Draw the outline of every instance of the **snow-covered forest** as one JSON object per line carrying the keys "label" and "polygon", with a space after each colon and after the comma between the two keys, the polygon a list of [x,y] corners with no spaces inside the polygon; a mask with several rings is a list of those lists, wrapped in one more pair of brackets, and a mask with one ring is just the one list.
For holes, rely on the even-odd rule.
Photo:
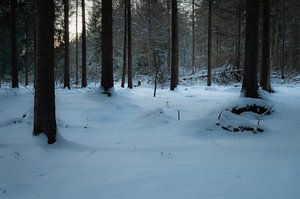
{"label": "snow-covered forest", "polygon": [[0,0],[0,198],[66,198],[145,199],[162,198],[166,199],[199,198],[223,199],[258,198],[298,199],[300,195],[300,124],[299,107],[300,91],[300,2],[295,0],[113,0]]}

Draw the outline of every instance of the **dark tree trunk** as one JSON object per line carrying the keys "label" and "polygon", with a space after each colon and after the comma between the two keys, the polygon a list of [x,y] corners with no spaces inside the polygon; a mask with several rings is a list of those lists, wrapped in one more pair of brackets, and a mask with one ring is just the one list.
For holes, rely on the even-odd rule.
{"label": "dark tree trunk", "polygon": [[257,67],[258,45],[258,33],[259,11],[259,0],[246,0],[246,30],[245,53],[245,63],[244,76],[242,88],[242,92],[244,92],[245,97],[257,98],[258,97],[258,93],[257,91],[258,87],[257,82]]}
{"label": "dark tree trunk", "polygon": [[127,24],[128,32],[128,88],[132,89],[133,88],[132,75],[132,42],[131,19],[131,0],[127,0],[127,20],[128,26]]}
{"label": "dark tree trunk", "polygon": [[124,22],[125,20],[124,27],[124,41],[123,58],[123,69],[122,74],[121,87],[124,88],[125,84],[127,64],[127,35],[128,37],[127,31],[128,29],[127,24],[128,26],[127,19],[128,19],[127,16],[128,15],[127,12],[127,5],[128,1],[126,0],[124,0]]}
{"label": "dark tree trunk", "polygon": [[18,88],[18,58],[17,47],[16,22],[16,8],[17,0],[10,0],[10,17],[11,35],[11,70],[12,84],[12,88]]}
{"label": "dark tree trunk", "polygon": [[113,35],[112,29],[112,25],[113,21],[112,16],[112,1],[102,1],[102,27],[101,36],[102,68],[102,72],[101,85],[104,90],[104,92],[110,95],[109,90],[114,86],[113,77],[113,49],[112,40],[113,42],[112,33]]}
{"label": "dark tree trunk", "polygon": [[75,57],[76,61],[75,59],[75,77],[76,75],[75,80],[76,78],[75,83],[77,86],[79,82],[79,74],[78,76],[79,68],[79,64],[78,57],[79,59],[78,52],[78,0],[76,0],[76,25],[75,23],[76,27],[75,40],[75,49],[76,47],[75,52],[76,53]]}
{"label": "dark tree trunk", "polygon": [[192,72],[195,73],[195,0],[192,0]]}
{"label": "dark tree trunk", "polygon": [[171,66],[171,81],[170,90],[175,90],[178,84],[178,16],[177,0],[172,0],[172,47]]}
{"label": "dark tree trunk", "polygon": [[235,58],[236,76],[236,80],[239,81],[240,81],[240,62],[241,48],[241,44],[240,39],[241,41],[241,0],[236,0],[238,1],[237,8],[237,12],[236,29],[236,41]]}
{"label": "dark tree trunk", "polygon": [[64,88],[66,88],[70,89],[70,72],[69,67],[70,69],[69,56],[69,0],[64,0]]}
{"label": "dark tree trunk", "polygon": [[284,79],[285,79],[285,0],[282,0],[282,48],[281,63],[282,61],[281,66],[281,78]]}
{"label": "dark tree trunk", "polygon": [[170,73],[171,69],[171,22],[170,17],[171,19],[170,12],[170,1],[172,0],[167,0],[167,23],[168,27],[167,29],[168,33],[167,31],[168,36],[167,37],[168,39],[167,54],[168,52],[167,57],[167,61],[168,73]]}
{"label": "dark tree trunk", "polygon": [[211,86],[211,54],[212,38],[212,29],[211,25],[212,15],[211,17],[212,13],[212,0],[207,0],[209,1],[208,16],[208,47],[207,52],[208,56],[207,58],[208,66],[207,64],[208,69],[207,80],[207,86]]}
{"label": "dark tree trunk", "polygon": [[26,14],[25,18],[26,16],[25,23],[25,36],[26,34],[25,43],[25,86],[29,85],[28,84],[28,77],[29,61],[29,28],[28,30],[29,22],[29,14],[28,7],[27,3],[29,2],[25,2],[26,10]]}
{"label": "dark tree trunk", "polygon": [[86,56],[86,31],[85,14],[85,0],[82,0],[82,88],[85,88],[87,85],[87,73]]}
{"label": "dark tree trunk", "polygon": [[[33,56],[34,72],[34,88],[36,84],[36,79],[37,73],[36,75],[37,71],[36,73],[37,69],[36,71],[37,65],[37,19],[36,16],[33,20]],[[34,9],[35,17],[37,12],[36,9],[36,3]]]}
{"label": "dark tree trunk", "polygon": [[55,115],[55,102],[54,79],[54,0],[36,0],[37,18],[37,56],[36,81],[34,101],[34,124],[33,135],[37,136],[42,133],[46,134],[48,139],[48,143],[51,144],[56,141],[56,131],[57,129]]}
{"label": "dark tree trunk", "polygon": [[261,60],[262,58],[261,64],[262,64],[260,68],[261,69],[260,74],[260,84],[263,90],[265,90],[269,92],[271,92],[271,83],[270,78],[271,74],[270,55],[270,0],[263,0],[263,21],[262,40],[262,55]]}

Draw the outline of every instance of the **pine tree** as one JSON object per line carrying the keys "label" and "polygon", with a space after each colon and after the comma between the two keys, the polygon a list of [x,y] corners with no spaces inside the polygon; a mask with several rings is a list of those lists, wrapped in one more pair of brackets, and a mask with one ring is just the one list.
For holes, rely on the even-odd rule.
{"label": "pine tree", "polygon": [[10,0],[10,13],[11,37],[11,68],[12,84],[12,88],[18,88],[18,61],[17,44],[17,38],[16,27],[17,13],[16,15],[17,0]]}
{"label": "pine tree", "polygon": [[263,90],[265,90],[269,92],[271,92],[271,82],[270,78],[271,74],[270,55],[270,0],[263,0],[263,21],[262,40],[262,51],[261,49],[262,54],[261,58],[260,77],[260,84]]}
{"label": "pine tree", "polygon": [[212,29],[211,25],[212,17],[212,0],[208,0],[209,5],[208,12],[208,39],[207,56],[207,68],[208,72],[207,75],[207,86],[211,86],[211,53],[212,37]]}
{"label": "pine tree", "polygon": [[82,86],[80,87],[85,88],[87,85],[87,73],[86,56],[86,30],[85,13],[85,0],[82,0]]}
{"label": "pine tree", "polygon": [[126,0],[127,2],[127,18],[128,38],[128,70],[128,88],[132,89],[133,88],[132,75],[132,38],[131,21],[131,0]]}
{"label": "pine tree", "polygon": [[112,1],[103,1],[102,4],[102,21],[101,19],[102,25],[101,37],[102,61],[102,67],[101,82],[101,86],[106,94],[111,95],[110,93],[110,89],[113,88],[114,84],[113,79],[113,48],[112,41],[113,43],[112,33],[113,35],[112,28],[112,22],[113,24],[112,15]]}
{"label": "pine tree", "polygon": [[66,88],[70,89],[70,74],[69,67],[70,69],[69,51],[69,0],[64,0],[64,37],[64,88]]}
{"label": "pine tree", "polygon": [[244,78],[243,80],[242,91],[244,93],[245,97],[257,98],[258,97],[258,93],[257,91],[258,87],[257,82],[257,66],[258,44],[258,33],[259,11],[259,0],[246,0],[246,28],[245,55]]}
{"label": "pine tree", "polygon": [[177,0],[172,0],[172,46],[171,65],[171,81],[170,90],[175,90],[178,84],[178,15]]}
{"label": "pine tree", "polygon": [[46,134],[49,144],[53,144],[56,140],[56,131],[57,129],[55,115],[55,102],[54,79],[54,0],[36,0],[37,18],[37,57],[35,93],[34,100],[34,124],[33,135],[37,136],[42,133]]}

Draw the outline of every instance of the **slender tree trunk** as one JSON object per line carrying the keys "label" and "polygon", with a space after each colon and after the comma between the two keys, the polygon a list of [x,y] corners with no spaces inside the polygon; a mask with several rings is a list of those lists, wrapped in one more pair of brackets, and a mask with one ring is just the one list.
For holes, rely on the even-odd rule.
{"label": "slender tree trunk", "polygon": [[69,56],[69,0],[64,0],[64,88],[66,88],[70,89],[70,72],[69,67],[70,69]]}
{"label": "slender tree trunk", "polygon": [[128,88],[132,89],[133,88],[132,75],[132,39],[131,22],[131,0],[126,0],[128,1],[127,6],[127,20],[128,26],[127,24],[128,30]]}
{"label": "slender tree trunk", "polygon": [[76,48],[75,53],[76,53],[75,58],[76,59],[75,62],[75,74],[76,72],[75,77],[76,75],[75,79],[76,77],[75,84],[78,85],[79,83],[79,74],[78,76],[79,70],[79,64],[78,57],[79,59],[78,52],[78,0],[76,0],[76,24],[75,24],[76,26],[75,41]]}
{"label": "slender tree trunk", "polygon": [[192,0],[192,73],[195,73],[195,0]]}
{"label": "slender tree trunk", "polygon": [[241,43],[240,45],[241,37],[241,0],[237,0],[237,12],[236,29],[236,41],[235,58],[236,76],[236,80],[239,81],[240,81],[240,67]]}
{"label": "slender tree trunk", "polygon": [[87,85],[87,73],[86,56],[86,30],[85,13],[85,0],[82,0],[82,86],[80,87],[85,88]]}
{"label": "slender tree trunk", "polygon": [[25,18],[26,16],[25,23],[25,36],[26,34],[25,43],[25,86],[28,86],[28,76],[29,60],[29,32],[28,28],[29,24],[29,15],[28,6],[28,2],[25,2],[26,15]]}
{"label": "slender tree trunk", "polygon": [[46,134],[48,139],[48,143],[51,144],[56,141],[56,131],[57,129],[55,115],[55,102],[54,79],[54,0],[36,0],[37,18],[37,56],[36,81],[34,101],[34,124],[33,135],[37,136],[42,133]]}
{"label": "slender tree trunk", "polygon": [[167,27],[168,35],[168,44],[167,49],[168,47],[167,62],[168,71],[170,74],[171,68],[171,44],[172,46],[171,41],[171,22],[170,18],[171,20],[170,11],[170,1],[172,0],[167,0],[167,19],[168,29]]}
{"label": "slender tree trunk", "polygon": [[282,53],[281,57],[282,55],[281,71],[281,79],[285,79],[285,0],[282,0]]}
{"label": "slender tree trunk", "polygon": [[152,35],[151,18],[151,2],[153,1],[149,0],[148,1],[148,62],[149,72],[153,71],[152,70]]}
{"label": "slender tree trunk", "polygon": [[12,84],[12,88],[18,88],[18,61],[17,44],[16,25],[16,12],[17,0],[10,0],[10,17],[11,35],[11,70]]}
{"label": "slender tree trunk", "polygon": [[112,1],[102,1],[102,30],[101,34],[102,62],[102,72],[101,85],[105,93],[106,93],[110,96],[111,95],[109,91],[114,86],[113,77],[113,43],[112,45],[113,40],[112,33],[113,35],[112,29],[112,25],[113,21],[112,16]]}
{"label": "slender tree trunk", "polygon": [[172,47],[171,72],[171,81],[170,90],[175,90],[178,84],[178,21],[177,14],[178,16],[177,0],[172,0]]}
{"label": "slender tree trunk", "polygon": [[156,57],[156,53],[154,50],[153,54],[154,58],[153,56],[155,70],[155,74],[154,85],[154,90],[153,97],[156,97],[157,85],[158,77],[159,67],[157,63]]}
{"label": "slender tree trunk", "polygon": [[[34,26],[33,29],[33,54],[34,70],[34,88],[36,84],[37,68],[37,21],[36,17],[35,17],[33,21],[34,24],[32,25]],[[36,7],[36,3],[35,2],[35,6],[34,10],[35,16],[37,15]]]}
{"label": "slender tree trunk", "polygon": [[211,25],[212,15],[211,17],[212,13],[212,0],[208,0],[209,2],[208,19],[208,47],[207,52],[208,56],[207,61],[208,61],[208,65],[207,68],[208,66],[207,82],[207,86],[211,86],[211,54],[212,38],[212,29]]}
{"label": "slender tree trunk", "polygon": [[260,82],[262,89],[271,92],[271,83],[270,78],[271,74],[270,55],[270,0],[263,0],[263,22],[262,41],[262,62],[260,74]]}
{"label": "slender tree trunk", "polygon": [[258,34],[259,12],[259,0],[246,0],[246,28],[245,59],[245,63],[244,76],[242,88],[242,92],[244,92],[245,97],[257,98],[258,96],[257,87],[258,89],[257,80],[257,67],[258,45]]}
{"label": "slender tree trunk", "polygon": [[128,19],[127,14],[128,16],[127,11],[127,5],[128,1],[126,0],[124,0],[124,22],[125,20],[124,27],[124,41],[123,58],[123,69],[122,74],[121,87],[124,88],[125,84],[126,75],[127,63],[127,36],[128,36],[127,32],[128,28],[127,27],[128,23],[127,22]]}

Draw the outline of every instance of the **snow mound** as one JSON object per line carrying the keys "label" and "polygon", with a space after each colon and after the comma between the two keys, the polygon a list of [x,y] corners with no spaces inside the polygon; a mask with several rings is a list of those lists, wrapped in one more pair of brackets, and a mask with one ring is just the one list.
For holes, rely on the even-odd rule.
{"label": "snow mound", "polygon": [[152,109],[145,112],[141,114],[142,115],[138,117],[138,121],[142,122],[148,124],[146,123],[153,124],[168,124],[173,121],[175,119],[166,114],[164,110],[160,108],[155,108],[157,109]]}

